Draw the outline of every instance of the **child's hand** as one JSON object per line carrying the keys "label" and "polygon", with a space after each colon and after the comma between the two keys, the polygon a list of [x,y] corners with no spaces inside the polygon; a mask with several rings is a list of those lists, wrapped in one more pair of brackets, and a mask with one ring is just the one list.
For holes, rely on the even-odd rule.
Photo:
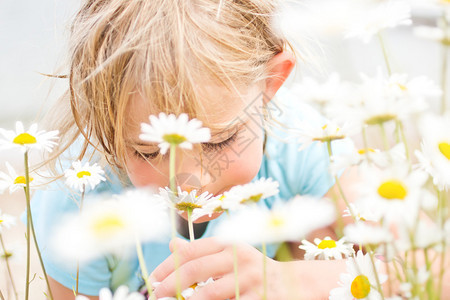
{"label": "child's hand", "polygon": [[[179,259],[179,274],[182,290],[198,282],[205,281],[212,276],[216,281],[197,290],[190,299],[194,300],[235,299],[235,281],[233,265],[233,246],[224,244],[213,238],[205,238],[189,243],[180,239],[173,240],[170,244],[171,252],[176,247]],[[241,299],[261,299],[263,294],[263,254],[249,245],[239,244],[237,248],[237,253],[239,284]],[[292,280],[292,274],[287,273],[282,264],[266,257],[267,277],[267,299],[291,299],[296,293],[285,285]],[[157,297],[167,297],[176,295],[176,278],[174,264],[174,256],[173,254],[155,269],[150,279],[153,282],[160,282],[155,291]]]}

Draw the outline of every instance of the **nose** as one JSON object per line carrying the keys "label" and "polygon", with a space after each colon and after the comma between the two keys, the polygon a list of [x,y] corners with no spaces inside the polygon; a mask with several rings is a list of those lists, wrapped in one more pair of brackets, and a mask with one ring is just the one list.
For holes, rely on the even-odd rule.
{"label": "nose", "polygon": [[178,170],[177,174],[175,179],[177,184],[182,190],[187,191],[198,190],[201,192],[205,191],[205,187],[211,182],[211,175],[203,169],[201,165],[183,164]]}

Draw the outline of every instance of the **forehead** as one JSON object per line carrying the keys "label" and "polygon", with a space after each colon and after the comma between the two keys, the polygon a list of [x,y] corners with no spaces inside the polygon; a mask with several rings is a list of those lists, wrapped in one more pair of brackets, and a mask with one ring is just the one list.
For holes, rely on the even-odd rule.
{"label": "forehead", "polygon": [[[204,126],[211,128],[212,131],[222,131],[231,126],[240,122],[245,122],[246,116],[249,112],[262,104],[261,92],[262,90],[260,85],[254,85],[248,88],[241,88],[236,91],[231,91],[222,86],[211,84],[205,84],[197,88],[196,93],[198,104],[194,117],[203,122]],[[149,115],[155,115],[159,114],[161,109],[155,105],[141,93],[134,93],[131,97],[127,107],[126,120],[125,124],[127,132],[133,132],[135,134],[140,131],[140,123],[149,121]],[[185,103],[186,107],[191,104]],[[174,114],[178,114],[185,111],[182,111]]]}

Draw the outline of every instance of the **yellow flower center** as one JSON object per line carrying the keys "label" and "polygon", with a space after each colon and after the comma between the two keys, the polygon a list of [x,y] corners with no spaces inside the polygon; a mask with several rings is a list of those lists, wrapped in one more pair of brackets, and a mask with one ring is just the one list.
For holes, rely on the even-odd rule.
{"label": "yellow flower center", "polygon": [[123,220],[120,215],[114,213],[112,214],[106,215],[94,221],[95,222],[91,225],[95,235],[99,237],[108,237],[112,235],[125,227],[125,224]]}
{"label": "yellow flower center", "polygon": [[262,198],[263,194],[261,193],[259,194],[253,195],[248,198],[242,200],[241,203],[242,204],[248,203],[251,202],[256,203]]}
{"label": "yellow flower center", "polygon": [[0,219],[0,223],[1,223],[5,220]]}
{"label": "yellow flower center", "polygon": [[407,190],[406,188],[401,181],[395,180],[392,180],[384,182],[378,187],[378,194],[382,197],[386,199],[392,200],[393,199],[399,199],[403,200],[406,196],[407,194]]}
{"label": "yellow flower center", "polygon": [[170,144],[174,145],[178,145],[186,141],[187,141],[186,137],[176,134],[165,134],[162,139]]}
{"label": "yellow flower center", "polygon": [[91,173],[87,171],[81,171],[77,173],[77,177],[79,178],[83,178],[85,176],[89,177],[90,175],[91,177]]}
{"label": "yellow flower center", "polygon": [[368,125],[373,125],[382,124],[389,121],[396,119],[396,115],[390,114],[386,114],[384,115],[380,115],[374,116],[364,121]]}
{"label": "yellow flower center", "polygon": [[440,142],[438,146],[441,153],[449,160],[450,160],[450,144],[446,142]]}
{"label": "yellow flower center", "polygon": [[5,251],[0,257],[3,259],[8,259],[12,257],[13,255],[13,253],[11,252]]}
{"label": "yellow flower center", "polygon": [[20,134],[14,138],[13,143],[22,145],[29,144],[34,144],[37,142],[36,138],[28,133],[22,133]]}
{"label": "yellow flower center", "polygon": [[364,275],[359,275],[352,281],[351,286],[351,294],[357,299],[361,299],[365,298],[369,295],[371,287],[368,278]]}
{"label": "yellow flower center", "polygon": [[[19,176],[15,178],[14,183],[15,184],[26,184],[26,180],[25,176]],[[29,177],[29,181],[32,182],[33,180],[33,178],[31,177]]]}
{"label": "yellow flower center", "polygon": [[330,239],[325,239],[327,240],[323,240],[318,244],[318,248],[321,249],[332,248],[336,248],[336,242],[334,240]]}
{"label": "yellow flower center", "polygon": [[200,208],[203,207],[199,205],[191,202],[182,202],[175,204],[176,209],[180,211],[188,211],[188,210],[192,211],[196,208]]}
{"label": "yellow flower center", "polygon": [[370,152],[375,153],[375,150],[372,148],[369,148],[365,149],[360,149],[356,152],[358,152],[358,154],[362,155],[368,153],[366,152]]}
{"label": "yellow flower center", "polygon": [[269,222],[269,226],[277,228],[278,227],[282,227],[285,223],[285,219],[280,216],[274,215],[270,218]]}
{"label": "yellow flower center", "polygon": [[407,87],[405,85],[398,83],[397,82],[398,87],[403,91],[407,91]]}

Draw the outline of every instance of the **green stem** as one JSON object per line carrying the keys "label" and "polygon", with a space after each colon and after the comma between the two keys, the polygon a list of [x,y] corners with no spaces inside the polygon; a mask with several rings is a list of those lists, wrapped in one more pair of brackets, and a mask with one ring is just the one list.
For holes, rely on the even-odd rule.
{"label": "green stem", "polygon": [[385,300],[384,295],[379,278],[377,270],[375,265],[374,258],[374,254],[372,250],[371,250],[369,246],[367,247],[369,248],[368,250],[370,259],[375,277],[377,285],[377,288],[381,296],[382,300]]}
{"label": "green stem", "polygon": [[169,168],[170,184],[170,188],[172,192],[176,195],[177,195],[176,183],[175,178],[175,174],[176,168],[175,170],[176,158],[176,145],[172,145],[171,143],[170,148],[170,159]]}
{"label": "green stem", "polygon": [[389,143],[385,129],[384,125],[385,124],[381,123],[379,125],[382,137],[385,150],[388,151],[390,147],[389,144]]}
{"label": "green stem", "polygon": [[142,274],[144,282],[146,286],[149,295],[149,299],[155,300],[156,299],[154,294],[153,293],[151,282],[147,279],[149,278],[148,272],[144,258],[141,243],[138,237],[136,235],[136,248],[138,259]]}
{"label": "green stem", "polygon": [[263,241],[262,245],[263,259],[263,300],[267,300],[267,264],[266,260],[267,252],[266,245]]}
{"label": "green stem", "polygon": [[[342,219],[342,215],[339,208],[337,196],[334,200],[335,207],[336,211],[336,221],[338,225],[337,232],[338,230],[339,236],[343,231],[343,225],[344,223]],[[330,164],[332,162],[331,159],[333,155],[331,143],[331,141],[326,141],[329,159]],[[352,209],[349,205],[347,200],[346,202],[346,203],[353,217],[354,216]],[[345,196],[342,190],[340,188],[340,193],[343,198],[345,198]],[[336,181],[336,184],[338,181],[338,177],[336,174],[334,177]]]}
{"label": "green stem", "polygon": [[192,209],[188,209],[187,211],[188,219],[188,225],[190,241],[193,242],[195,239],[193,227],[192,216]]}
{"label": "green stem", "polygon": [[392,73],[389,61],[387,52],[383,38],[381,34],[381,32],[377,32],[379,33],[377,34],[383,54],[386,66],[388,73],[389,77],[390,75],[391,77]]}
{"label": "green stem", "polygon": [[0,240],[1,244],[5,257],[5,261],[7,269],[11,282],[13,290],[15,295],[15,299],[18,300],[18,295],[14,280],[12,274],[9,263],[9,259],[7,251],[2,237],[2,235],[0,232]]}
{"label": "green stem", "polygon": [[[26,186],[25,191],[27,206],[27,237],[29,243],[29,233],[28,224],[30,228],[32,233],[35,246],[43,273],[47,286],[49,294],[51,300],[53,299],[53,297],[47,274],[45,268],[38,244],[35,232],[34,227],[31,211],[30,198],[30,185],[29,187],[30,181],[29,175],[28,158],[28,151],[26,151],[24,155],[25,172]],[[28,294],[28,288],[29,286],[27,277],[27,296]],[[29,271],[29,266],[27,266],[27,271]],[[29,257],[26,258],[29,259]]]}
{"label": "green stem", "polygon": [[236,244],[233,244],[233,265],[234,269],[235,285],[235,299],[238,300],[240,299],[239,283],[238,270],[237,250],[237,248]]}
{"label": "green stem", "polygon": [[[447,75],[448,53],[448,42],[444,42],[443,45],[442,56],[441,83],[442,90],[441,107],[441,114],[445,114],[446,110],[447,92]],[[447,41],[449,37],[448,30],[448,24],[446,16],[444,15],[442,19],[443,20],[444,28],[443,27],[444,33],[444,39]]]}
{"label": "green stem", "polygon": [[[77,265],[76,282],[76,293],[78,296],[79,284],[79,272],[80,268],[79,261],[77,258]],[[85,192],[85,188],[86,188],[84,184],[83,185],[83,190],[81,194],[80,200],[80,204],[79,208],[80,214],[81,212],[83,207],[83,203]]]}
{"label": "green stem", "polygon": [[[176,187],[175,175],[176,167],[175,169],[176,157],[176,145],[171,144],[170,147],[169,175],[170,184],[170,188],[173,194],[174,195],[178,195]],[[176,295],[177,299],[182,299],[181,290],[181,281],[179,269],[180,267],[180,263],[176,245],[174,242],[174,249],[173,251],[175,268],[176,286]],[[170,215],[172,231],[172,240],[176,239],[176,213],[174,205],[176,199],[172,199],[172,204],[170,208]]]}
{"label": "green stem", "polygon": [[[426,290],[428,295],[428,299],[433,299],[433,276],[429,276],[426,285]],[[430,272],[431,275],[431,265],[428,254],[428,249],[424,249],[424,255],[425,259],[426,267],[427,272]]]}
{"label": "green stem", "polygon": [[410,156],[409,149],[405,133],[404,129],[403,124],[400,120],[397,120],[396,122],[400,132],[402,141],[404,145],[405,150],[405,154],[408,162],[410,162]]}

